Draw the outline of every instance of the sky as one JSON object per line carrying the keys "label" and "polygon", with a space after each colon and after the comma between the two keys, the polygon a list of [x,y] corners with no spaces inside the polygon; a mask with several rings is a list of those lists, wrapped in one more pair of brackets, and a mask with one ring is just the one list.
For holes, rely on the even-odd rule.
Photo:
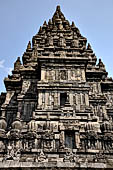
{"label": "sky", "polygon": [[97,57],[97,59],[101,58],[105,65],[109,77],[113,77],[113,0],[0,0],[0,92],[5,92],[4,78],[8,76],[13,68],[14,63],[19,55],[21,58],[26,49],[29,40],[32,40],[32,37],[38,32],[39,28],[45,20],[47,21],[52,18],[55,11],[57,5],[61,5],[61,10],[65,16],[70,22],[74,21],[76,26],[78,27],[82,35],[87,38],[88,41],[91,45],[93,50]]}

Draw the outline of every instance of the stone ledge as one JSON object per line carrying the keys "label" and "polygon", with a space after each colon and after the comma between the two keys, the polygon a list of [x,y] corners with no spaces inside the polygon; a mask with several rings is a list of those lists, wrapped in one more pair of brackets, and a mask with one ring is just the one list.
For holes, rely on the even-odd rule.
{"label": "stone ledge", "polygon": [[75,168],[73,169],[79,168],[83,168],[98,169],[102,169],[102,168],[106,169],[110,168],[108,169],[113,169],[113,163],[109,164],[103,163],[65,163],[67,162],[63,163],[65,162],[61,163],[63,162],[52,163],[48,163],[40,162],[42,163],[34,162],[25,162],[9,161],[3,161],[5,162],[0,162],[0,169],[3,168],[29,168],[27,167],[32,168],[43,168],[43,169],[47,168],[45,169],[50,168],[48,169],[52,168],[56,168],[60,169],[58,168],[62,169],[60,168],[64,169],[68,168],[72,169]]}

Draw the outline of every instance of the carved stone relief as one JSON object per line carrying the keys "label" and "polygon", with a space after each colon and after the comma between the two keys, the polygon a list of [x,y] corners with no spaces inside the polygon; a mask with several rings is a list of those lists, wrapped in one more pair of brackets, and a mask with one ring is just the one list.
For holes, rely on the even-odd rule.
{"label": "carved stone relief", "polygon": [[27,94],[25,93],[29,90],[31,83],[31,82],[27,80],[25,80],[24,82],[23,80],[22,88],[22,92],[20,93],[25,94]]}

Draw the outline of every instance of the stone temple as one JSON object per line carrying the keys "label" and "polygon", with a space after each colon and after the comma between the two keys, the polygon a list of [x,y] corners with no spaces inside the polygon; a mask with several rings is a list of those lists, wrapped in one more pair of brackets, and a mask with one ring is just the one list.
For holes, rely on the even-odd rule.
{"label": "stone temple", "polygon": [[108,74],[106,71],[105,66],[100,58],[97,64],[97,59],[89,43],[87,43],[87,39],[81,35],[79,30],[75,25],[73,21],[71,25],[66,19],[60,9],[60,6],[57,6],[55,13],[48,23],[44,22],[43,26],[40,27],[39,31],[32,39],[32,43],[29,42],[26,50],[22,57],[22,62],[20,61],[20,57],[18,57],[11,75],[4,79],[5,86],[7,92],[0,95],[0,169],[17,169],[21,170],[29,168],[31,170],[47,170],[49,169],[54,170],[59,169],[63,170],[78,169],[113,169],[113,86],[113,80],[107,76]]}

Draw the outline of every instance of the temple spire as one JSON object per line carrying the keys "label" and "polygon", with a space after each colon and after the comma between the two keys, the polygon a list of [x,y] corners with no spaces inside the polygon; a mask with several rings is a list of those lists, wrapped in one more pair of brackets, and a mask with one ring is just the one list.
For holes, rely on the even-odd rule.
{"label": "temple spire", "polygon": [[14,64],[14,69],[15,71],[20,69],[21,64],[22,66],[20,59],[20,58],[19,56]]}
{"label": "temple spire", "polygon": [[29,41],[27,46],[27,50],[31,49],[31,42]]}
{"label": "temple spire", "polygon": [[61,12],[60,5],[57,5],[56,10],[56,11]]}

